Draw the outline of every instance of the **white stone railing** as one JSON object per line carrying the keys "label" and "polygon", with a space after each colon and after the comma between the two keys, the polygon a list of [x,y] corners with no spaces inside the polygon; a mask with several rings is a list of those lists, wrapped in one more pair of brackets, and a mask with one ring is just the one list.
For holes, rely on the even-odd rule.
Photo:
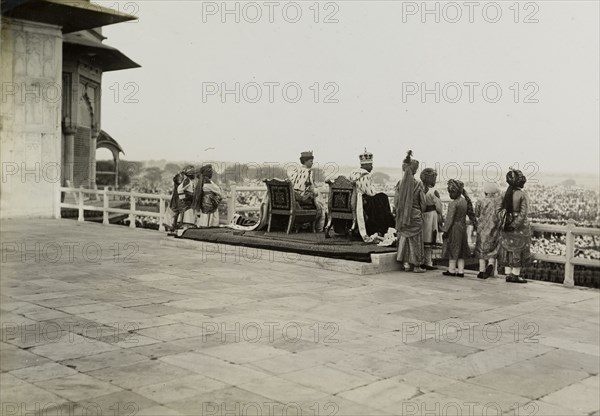
{"label": "white stone railing", "polygon": [[569,219],[566,226],[535,223],[532,224],[532,231],[557,233],[566,235],[566,255],[560,256],[537,253],[533,255],[536,260],[561,264],[565,264],[565,274],[563,284],[566,286],[574,286],[574,266],[600,267],[600,260],[581,258],[574,256],[575,240],[575,235],[585,235],[600,236],[600,229],[588,227],[576,227],[574,219]]}
{"label": "white stone railing", "polygon": [[[153,194],[132,192],[110,191],[106,188],[102,190],[97,190],[80,188],[60,187],[56,203],[55,218],[61,218],[61,208],[78,209],[78,222],[84,222],[84,211],[95,211],[103,213],[103,219],[102,224],[109,225],[109,214],[113,213],[129,215],[130,228],[136,228],[136,223],[135,221],[137,216],[152,217],[158,218],[159,227],[159,231],[164,231],[163,219],[166,207],[171,198],[171,195],[161,194]],[[140,210],[136,208],[136,200],[141,198],[154,200],[158,200],[159,206],[159,212]],[[110,200],[116,197],[124,197],[129,201],[130,207],[126,209],[110,206]],[[86,204],[86,195],[95,196],[97,201],[102,201],[102,206],[91,204]],[[75,203],[62,202],[62,192],[72,195]]]}
{"label": "white stone railing", "polygon": [[238,206],[237,199],[237,192],[266,192],[267,189],[266,186],[241,186],[231,185],[230,190],[227,206],[227,222],[230,223],[235,213],[242,212],[256,212],[260,211],[260,206],[246,206],[244,205]]}

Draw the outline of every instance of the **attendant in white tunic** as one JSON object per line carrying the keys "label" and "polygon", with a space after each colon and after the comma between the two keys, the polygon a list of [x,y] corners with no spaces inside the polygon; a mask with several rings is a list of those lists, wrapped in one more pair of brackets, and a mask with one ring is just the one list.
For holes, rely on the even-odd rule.
{"label": "attendant in white tunic", "polygon": [[317,211],[317,216],[315,228],[318,233],[324,230],[326,208],[324,203],[318,197],[318,193],[316,190],[312,168],[314,160],[314,156],[312,151],[301,152],[300,161],[301,165],[296,167],[288,174],[289,178],[293,185],[295,193],[295,199],[301,207],[314,207]]}
{"label": "attendant in white tunic", "polygon": [[420,175],[420,178],[424,186],[425,204],[425,210],[423,214],[423,232],[424,254],[424,263],[420,266],[427,270],[435,270],[432,260],[432,255],[433,247],[436,243],[439,232],[438,226],[443,215],[442,205],[440,200],[436,196],[433,189],[436,183],[437,173],[433,168],[424,168]]}
{"label": "attendant in white tunic", "polygon": [[177,227],[183,229],[192,228],[196,226],[196,211],[193,205],[196,186],[197,182],[196,175],[196,171],[193,166],[188,166],[183,172],[183,181],[177,186],[177,192],[179,200],[178,211],[180,215],[180,221]]}

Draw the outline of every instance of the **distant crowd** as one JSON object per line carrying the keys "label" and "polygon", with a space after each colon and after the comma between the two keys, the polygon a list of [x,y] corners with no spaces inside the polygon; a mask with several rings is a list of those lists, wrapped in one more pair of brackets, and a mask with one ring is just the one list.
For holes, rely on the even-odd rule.
{"label": "distant crowd", "polygon": [[[591,190],[574,187],[567,187],[560,185],[545,185],[533,184],[527,187],[532,206],[531,220],[535,223],[539,223],[559,225],[565,225],[568,219],[573,219],[577,226],[600,228],[600,193]],[[262,200],[260,193],[248,191],[237,191],[237,204],[247,206],[259,206]],[[475,203],[483,194],[482,186],[476,183],[468,183],[464,184]],[[393,192],[395,185],[391,183],[378,187],[380,192]],[[443,200],[447,200],[448,196],[443,188],[439,190]],[[258,186],[262,183],[253,183],[248,186]],[[226,187],[225,192],[229,198],[230,192]]]}

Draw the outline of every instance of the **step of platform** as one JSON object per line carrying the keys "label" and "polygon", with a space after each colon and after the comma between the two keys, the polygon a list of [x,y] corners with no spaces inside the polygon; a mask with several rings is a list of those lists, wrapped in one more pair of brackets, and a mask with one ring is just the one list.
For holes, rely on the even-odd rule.
{"label": "step of platform", "polygon": [[246,262],[252,263],[260,261],[294,264],[317,269],[360,275],[368,275],[401,270],[401,264],[396,261],[396,253],[371,253],[371,262],[362,262],[286,252],[237,246],[170,237],[163,237],[160,241],[161,246],[174,247],[198,251],[204,260],[214,259],[221,255],[223,261]]}

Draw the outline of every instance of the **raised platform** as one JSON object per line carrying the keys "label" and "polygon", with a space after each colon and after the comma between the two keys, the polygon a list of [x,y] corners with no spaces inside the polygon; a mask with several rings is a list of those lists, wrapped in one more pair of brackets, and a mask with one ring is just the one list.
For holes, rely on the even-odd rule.
{"label": "raised platform", "polygon": [[367,275],[399,270],[402,266],[396,260],[396,247],[380,247],[375,244],[367,244],[361,241],[349,241],[346,237],[336,236],[326,239],[322,233],[305,233],[287,234],[282,232],[246,231],[238,231],[225,228],[189,229],[180,237],[166,237],[161,239],[161,245],[165,246],[189,249],[198,251],[204,260],[221,257],[223,261],[264,261],[293,264],[320,269],[360,275]]}
{"label": "raised platform", "polygon": [[360,275],[376,274],[391,271],[400,270],[400,265],[395,259],[395,253],[370,253],[370,262],[348,260],[324,257],[316,255],[310,255],[273,250],[252,248],[237,245],[192,240],[180,238],[164,237],[160,242],[161,246],[195,250],[200,253],[203,261],[220,258],[224,261],[231,261],[237,263],[259,261],[266,261],[274,263],[284,263],[325,270]]}

